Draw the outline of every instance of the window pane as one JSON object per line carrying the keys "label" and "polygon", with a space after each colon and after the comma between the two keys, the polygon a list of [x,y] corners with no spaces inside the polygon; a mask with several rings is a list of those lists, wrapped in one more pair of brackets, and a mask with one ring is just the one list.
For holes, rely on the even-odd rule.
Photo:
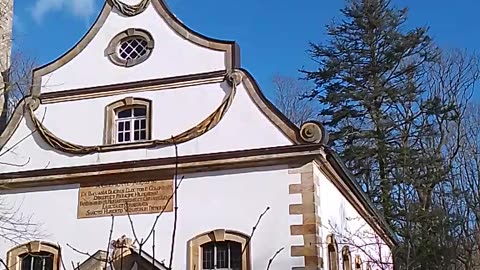
{"label": "window pane", "polygon": [[130,122],[128,121],[129,122],[125,122],[125,130],[128,131],[130,130]]}
{"label": "window pane", "polygon": [[203,247],[203,259],[202,257],[203,263],[203,269],[205,270],[214,269],[214,256],[213,258],[214,250],[214,245],[212,244],[208,244],[204,246]]}
{"label": "window pane", "polygon": [[141,125],[141,129],[146,129],[146,121],[147,120],[143,119],[141,120],[140,121]]}
{"label": "window pane", "polygon": [[126,133],[125,134],[125,141],[127,142],[131,140],[130,137],[130,133],[128,132]]}
{"label": "window pane", "polygon": [[33,269],[31,270],[43,270],[43,266],[44,260],[46,258],[38,257],[34,257],[33,265]]}
{"label": "window pane", "polygon": [[127,118],[132,116],[132,111],[131,109],[128,109],[118,112],[118,118]]}
{"label": "window pane", "polygon": [[43,269],[48,270],[53,270],[53,257],[51,256],[49,256],[45,258],[45,268]]}
{"label": "window pane", "polygon": [[23,256],[21,263],[22,270],[30,270],[31,268],[33,257],[29,255],[28,255],[24,257]]}
{"label": "window pane", "polygon": [[144,108],[135,108],[134,111],[134,116],[146,116],[146,109]]}
{"label": "window pane", "polygon": [[53,268],[53,256],[51,253],[45,252],[41,252],[39,253],[29,254],[25,256],[21,259],[21,270],[52,270]]}
{"label": "window pane", "polygon": [[134,139],[135,141],[139,140],[140,132],[139,131],[135,131],[134,134]]}
{"label": "window pane", "polygon": [[138,130],[140,126],[139,120],[134,120],[134,130]]}
{"label": "window pane", "polygon": [[120,133],[122,132],[118,133],[118,142],[123,142],[124,140],[124,133]]}
{"label": "window pane", "polygon": [[118,129],[119,131],[123,131],[124,129],[124,122],[119,122],[118,125]]}
{"label": "window pane", "polygon": [[144,130],[140,131],[140,140],[146,140],[147,139],[146,136],[146,132],[147,131]]}
{"label": "window pane", "polygon": [[223,242],[221,243],[216,243],[217,245],[217,259],[216,264],[217,262],[217,268],[228,268],[228,260],[229,262],[228,253],[228,246],[227,242]]}
{"label": "window pane", "polygon": [[242,248],[240,243],[236,242],[230,242],[230,258],[231,262],[230,265],[232,270],[239,270],[241,269],[242,259]]}

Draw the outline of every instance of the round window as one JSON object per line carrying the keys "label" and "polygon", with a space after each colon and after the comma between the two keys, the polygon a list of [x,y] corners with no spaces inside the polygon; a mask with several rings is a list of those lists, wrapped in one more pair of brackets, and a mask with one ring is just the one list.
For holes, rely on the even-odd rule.
{"label": "round window", "polygon": [[152,38],[150,34],[144,30],[138,29],[129,29],[124,31],[113,38],[106,50],[106,54],[113,63],[117,65],[128,67],[136,65],[146,60],[149,56],[153,48],[154,43]]}

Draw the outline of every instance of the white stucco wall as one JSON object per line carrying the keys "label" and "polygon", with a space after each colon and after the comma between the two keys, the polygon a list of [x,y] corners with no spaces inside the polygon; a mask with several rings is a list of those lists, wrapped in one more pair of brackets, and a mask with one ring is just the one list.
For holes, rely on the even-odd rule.
{"label": "white stucco wall", "polygon": [[[42,105],[36,112],[38,118],[43,120],[44,126],[61,138],[73,143],[83,145],[97,145],[102,144],[103,136],[105,106],[114,101],[122,99],[127,96],[146,98],[152,100],[152,139],[166,139],[178,134],[198,124],[218,108],[227,93],[231,91],[227,83],[210,84],[166,90],[153,91],[82,100],[57,103]],[[238,88],[236,95],[230,108],[218,125],[205,134],[191,141],[179,145],[179,155],[201,154],[287,145],[292,144],[286,136],[268,119],[252,101],[242,83]],[[164,147],[110,152],[86,155],[74,156],[52,150],[37,133],[32,133],[33,127],[25,117],[14,134],[3,149],[14,149],[0,156],[0,172],[24,171],[36,169],[64,167],[154,158],[170,157],[174,155],[174,147]],[[19,167],[8,164],[26,164]]]}
{"label": "white stucco wall", "polygon": [[342,260],[341,252],[344,244],[348,245],[350,249],[353,264],[356,255],[360,255],[364,264],[362,269],[366,269],[368,261],[373,269],[389,269],[391,266],[391,253],[389,248],[375,233],[371,227],[347,200],[327,177],[322,174],[318,167],[314,166],[314,174],[318,183],[317,194],[320,199],[319,210],[319,214],[322,220],[321,233],[322,238],[325,269],[329,269],[327,255],[328,253],[326,239],[329,234],[334,234],[338,242],[339,260],[341,270]]}
{"label": "white stucco wall", "polygon": [[[298,264],[297,260],[290,258],[289,248],[291,244],[289,228],[289,199],[288,184],[298,175],[289,175],[286,167],[271,167],[262,169],[248,170],[225,171],[208,174],[186,175],[179,190],[179,213],[174,261],[174,269],[186,269],[187,257],[187,241],[198,234],[217,229],[232,229],[249,235],[260,214],[269,206],[271,208],[263,218],[255,233],[251,243],[252,253],[252,269],[265,269],[269,259],[279,248],[286,247],[274,262],[270,269],[290,269]],[[66,245],[67,243],[78,249],[92,254],[99,249],[106,249],[111,221],[111,217],[99,218],[77,219],[78,188],[74,187],[60,187],[53,190],[13,194],[2,195],[4,202],[21,204],[21,214],[28,215],[33,213],[33,221],[43,223],[42,229],[49,235],[43,239],[61,245],[65,263],[69,265],[73,262],[81,262],[88,258],[73,251]],[[173,213],[165,213],[160,219],[156,228],[156,258],[160,260],[169,258]],[[132,215],[138,237],[144,237],[148,234],[156,215]],[[127,217],[115,217],[113,239],[119,238],[124,234],[133,238]],[[4,241],[0,241],[0,256],[5,259],[5,253],[12,245]],[[151,241],[145,245],[145,251],[151,254]]]}
{"label": "white stucco wall", "polygon": [[[159,78],[178,76],[225,69],[225,52],[208,49],[197,45],[181,37],[170,28],[156,11],[151,3],[144,12],[134,17],[128,17],[122,16],[115,12],[110,13],[103,26],[83,51],[73,59],[57,70],[44,76],[41,84],[43,93],[79,88]],[[149,58],[141,64],[128,68],[117,66],[111,63],[109,59],[103,53],[113,37],[129,28],[138,28],[146,30],[152,35],[155,42],[155,46]]]}

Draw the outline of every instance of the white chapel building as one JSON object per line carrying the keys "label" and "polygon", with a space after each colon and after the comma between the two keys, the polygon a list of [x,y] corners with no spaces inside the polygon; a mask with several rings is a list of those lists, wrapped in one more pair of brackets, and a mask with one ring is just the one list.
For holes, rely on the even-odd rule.
{"label": "white chapel building", "polygon": [[279,270],[323,270],[392,269],[392,254],[397,240],[336,155],[326,144],[328,136],[320,123],[308,122],[299,127],[291,123],[262,93],[253,75],[241,67],[239,47],[235,42],[211,39],[185,26],[168,8],[164,0],[107,0],[94,24],[79,42],[56,60],[34,70],[30,94],[20,102],[0,135],[0,193],[1,207],[11,219],[0,217],[0,268],[12,270],[110,269],[121,270],[159,269],[190,270]]}

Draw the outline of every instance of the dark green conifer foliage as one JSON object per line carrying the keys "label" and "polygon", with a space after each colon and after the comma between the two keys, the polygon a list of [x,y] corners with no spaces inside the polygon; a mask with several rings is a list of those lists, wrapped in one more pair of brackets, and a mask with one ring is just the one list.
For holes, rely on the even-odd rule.
{"label": "dark green conifer foliage", "polygon": [[342,11],[343,19],[327,26],[328,41],[324,44],[311,43],[309,53],[318,66],[317,70],[302,70],[307,79],[313,81],[316,86],[309,97],[317,99],[323,107],[320,114],[330,134],[331,144],[354,174],[360,184],[403,242],[398,256],[406,269],[444,269],[439,258],[448,257],[449,250],[443,243],[450,235],[445,232],[451,221],[444,210],[434,205],[432,197],[435,190],[447,180],[449,170],[445,155],[445,144],[441,132],[443,127],[458,118],[458,107],[455,102],[431,90],[428,85],[429,73],[438,61],[440,53],[424,28],[406,29],[407,9],[396,9],[388,0],[350,0]]}

